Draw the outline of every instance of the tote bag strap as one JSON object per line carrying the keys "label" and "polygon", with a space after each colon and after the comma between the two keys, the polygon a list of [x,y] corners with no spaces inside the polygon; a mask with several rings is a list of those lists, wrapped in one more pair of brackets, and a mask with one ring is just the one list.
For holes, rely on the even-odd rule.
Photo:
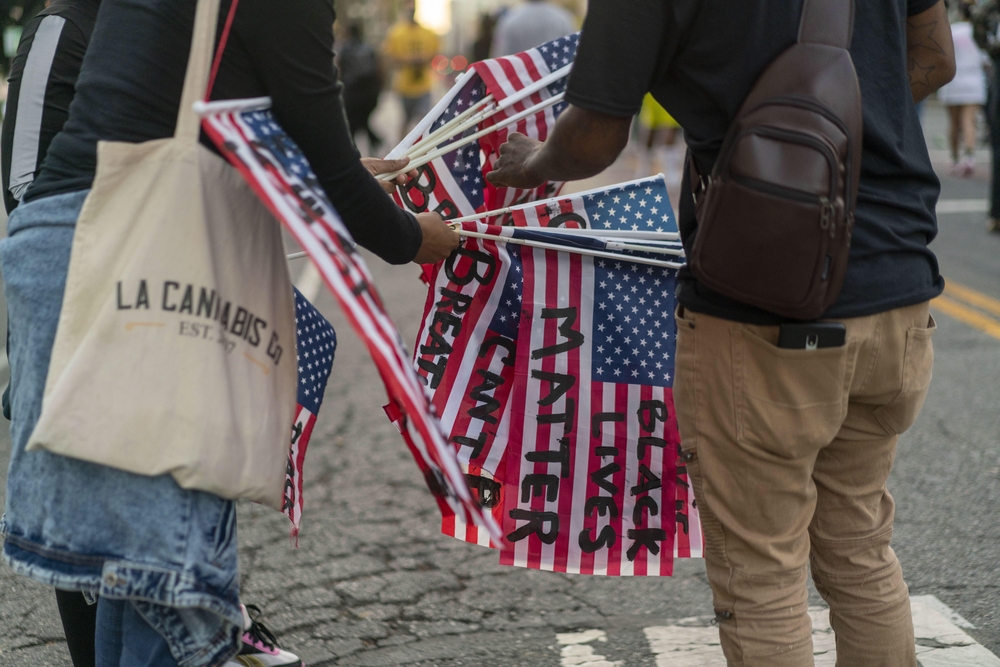
{"label": "tote bag strap", "polygon": [[200,126],[200,117],[194,110],[193,105],[204,98],[208,83],[212,58],[220,4],[220,0],[198,0],[192,41],[174,137],[194,142],[198,141]]}

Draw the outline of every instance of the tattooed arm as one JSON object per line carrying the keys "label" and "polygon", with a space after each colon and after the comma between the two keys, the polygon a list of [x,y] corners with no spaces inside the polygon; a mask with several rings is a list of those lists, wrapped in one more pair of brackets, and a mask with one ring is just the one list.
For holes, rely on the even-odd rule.
{"label": "tattooed arm", "polygon": [[944,0],[940,0],[934,6],[907,19],[907,68],[911,91],[914,101],[919,102],[953,78],[955,73],[955,58],[951,30]]}

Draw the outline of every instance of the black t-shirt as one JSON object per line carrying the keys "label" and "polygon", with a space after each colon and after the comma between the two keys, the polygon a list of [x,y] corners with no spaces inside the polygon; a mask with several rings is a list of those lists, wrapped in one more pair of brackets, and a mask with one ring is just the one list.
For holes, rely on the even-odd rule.
{"label": "black t-shirt", "polygon": [[[361,164],[347,130],[333,58],[333,10],[331,0],[241,0],[211,98],[215,100],[271,96],[275,116],[292,139],[301,147],[333,204],[358,243],[394,264],[412,261],[423,238],[414,217],[398,208]],[[192,35],[196,0],[103,0],[64,130],[54,139],[39,175],[26,194],[26,200],[89,188],[94,180],[98,140],[141,142],[173,135]],[[220,34],[231,3],[223,0],[219,24]]]}
{"label": "black t-shirt", "polygon": [[[684,128],[686,140],[701,169],[707,173],[715,161],[729,125],[758,76],[769,63],[795,42],[804,0],[633,0],[625,10],[616,0],[591,0],[567,94],[571,104],[622,118],[638,112],[644,94],[649,91]],[[918,303],[938,296],[944,287],[936,259],[927,246],[938,233],[934,209],[941,186],[932,169],[906,74],[906,19],[935,5],[938,0],[856,0],[853,39],[850,49],[861,87],[864,125],[862,168],[849,264],[841,296],[824,318],[858,317]],[[680,274],[679,302],[689,309],[732,320],[773,325],[779,317],[726,298],[700,285],[686,268]],[[689,254],[698,227],[686,173],[678,215],[685,247]]]}
{"label": "black t-shirt", "polygon": [[9,214],[20,202],[42,163],[52,140],[66,122],[76,83],[100,5],[98,0],[56,0],[25,25],[16,54],[11,64],[6,112],[3,122],[2,141],[2,183],[5,208]]}

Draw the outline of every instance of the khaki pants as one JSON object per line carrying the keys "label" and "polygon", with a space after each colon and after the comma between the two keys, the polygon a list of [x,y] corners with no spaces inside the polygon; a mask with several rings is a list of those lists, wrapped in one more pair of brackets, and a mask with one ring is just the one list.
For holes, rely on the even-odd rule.
{"label": "khaki pants", "polygon": [[897,436],[912,425],[927,394],[933,360],[931,336],[935,326],[925,303],[866,317],[844,320],[848,340],[844,346],[807,351],[777,348],[778,327],[747,325],[681,310],[676,321],[679,328],[674,391],[682,445],[704,528],[707,573],[711,585],[723,649],[730,666],[802,667],[813,665],[810,618],[807,614],[807,563],[817,588],[830,606],[830,622],[836,634],[838,666],[915,667],[916,661],[907,586],[890,543],[895,505],[885,486],[894,458]]}

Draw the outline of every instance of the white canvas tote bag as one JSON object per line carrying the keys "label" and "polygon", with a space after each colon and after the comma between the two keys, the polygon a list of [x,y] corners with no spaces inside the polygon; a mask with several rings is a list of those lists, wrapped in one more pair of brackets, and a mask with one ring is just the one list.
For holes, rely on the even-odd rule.
{"label": "white canvas tote bag", "polygon": [[200,122],[191,105],[206,94],[220,0],[199,0],[192,46],[174,137],[140,143],[100,142],[96,178],[77,223],[64,298],[40,418],[27,446],[146,475],[171,474],[181,487],[208,491],[226,498],[248,498],[281,509],[296,394],[297,370],[293,295],[278,224],[234,167],[198,143]]}

